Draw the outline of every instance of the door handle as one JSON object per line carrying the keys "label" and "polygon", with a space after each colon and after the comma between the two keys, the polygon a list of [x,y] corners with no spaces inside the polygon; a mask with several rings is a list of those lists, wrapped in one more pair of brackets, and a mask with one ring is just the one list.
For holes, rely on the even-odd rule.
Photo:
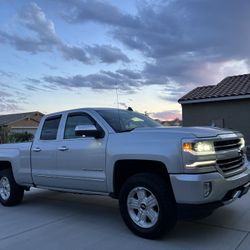
{"label": "door handle", "polygon": [[66,151],[70,149],[65,146],[62,146],[57,149],[60,151]]}
{"label": "door handle", "polygon": [[41,148],[37,147],[32,150],[35,152],[40,152],[41,150]]}

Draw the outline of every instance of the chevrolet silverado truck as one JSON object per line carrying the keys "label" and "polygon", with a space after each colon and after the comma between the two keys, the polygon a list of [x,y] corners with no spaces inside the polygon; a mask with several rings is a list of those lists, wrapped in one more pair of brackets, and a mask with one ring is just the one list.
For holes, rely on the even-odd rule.
{"label": "chevrolet silverado truck", "polygon": [[130,230],[141,237],[150,238],[157,238],[173,228],[178,219],[209,215],[214,209],[231,202],[247,193],[250,183],[250,172],[245,152],[245,144],[243,136],[238,132],[209,127],[167,128],[162,126],[148,117],[130,110],[102,108],[86,108],[60,112],[44,116],[40,123],[35,136],[33,142],[8,144],[0,145],[0,202],[5,206],[11,206],[19,204],[23,200],[24,191],[28,191],[32,187],[66,192],[92,194],[108,195],[119,200],[120,213],[124,221]]}

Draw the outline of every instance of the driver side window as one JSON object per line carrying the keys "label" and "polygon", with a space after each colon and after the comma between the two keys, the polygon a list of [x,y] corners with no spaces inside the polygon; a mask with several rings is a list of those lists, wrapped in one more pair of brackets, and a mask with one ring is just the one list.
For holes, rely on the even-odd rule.
{"label": "driver side window", "polygon": [[82,114],[76,113],[74,114],[69,114],[66,123],[64,135],[64,139],[70,139],[77,138],[81,138],[81,136],[76,136],[75,134],[75,130],[76,126],[81,125],[95,125],[95,123],[93,119],[89,116],[86,114],[80,113]]}

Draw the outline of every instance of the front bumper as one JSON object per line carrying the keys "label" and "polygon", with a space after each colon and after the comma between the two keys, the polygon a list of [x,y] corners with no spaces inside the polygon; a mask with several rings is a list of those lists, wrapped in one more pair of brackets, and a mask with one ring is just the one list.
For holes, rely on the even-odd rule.
{"label": "front bumper", "polygon": [[248,182],[244,185],[236,188],[227,192],[227,193],[221,201],[214,202],[210,203],[196,204],[177,204],[178,211],[178,215],[179,219],[194,219],[206,217],[210,215],[214,210],[224,205],[232,202],[236,199],[241,197],[247,193],[249,189],[250,185],[250,182]]}
{"label": "front bumper", "polygon": [[[216,172],[209,173],[203,174],[170,174],[170,178],[175,198],[177,204],[196,205],[201,204],[216,203],[218,202],[223,204],[233,198],[234,191],[242,188],[246,184],[250,181],[250,170],[248,167],[245,171],[237,175],[227,178],[223,177],[220,173]],[[204,186],[206,182],[211,182],[211,192],[206,198],[204,195]]]}

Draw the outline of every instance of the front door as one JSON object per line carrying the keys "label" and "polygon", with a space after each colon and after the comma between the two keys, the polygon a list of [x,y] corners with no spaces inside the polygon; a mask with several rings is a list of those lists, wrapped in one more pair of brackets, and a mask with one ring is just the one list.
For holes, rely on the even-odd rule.
{"label": "front door", "polygon": [[107,140],[107,134],[102,138],[98,139],[91,137],[83,137],[75,135],[75,128],[79,125],[93,125],[98,126],[96,121],[89,115],[83,112],[77,112],[68,114],[65,124],[65,128],[63,138],[59,142],[57,154],[57,169],[60,176],[58,181],[61,186],[68,189],[77,190],[97,191],[104,192],[107,190],[106,184],[105,165],[105,151]]}

